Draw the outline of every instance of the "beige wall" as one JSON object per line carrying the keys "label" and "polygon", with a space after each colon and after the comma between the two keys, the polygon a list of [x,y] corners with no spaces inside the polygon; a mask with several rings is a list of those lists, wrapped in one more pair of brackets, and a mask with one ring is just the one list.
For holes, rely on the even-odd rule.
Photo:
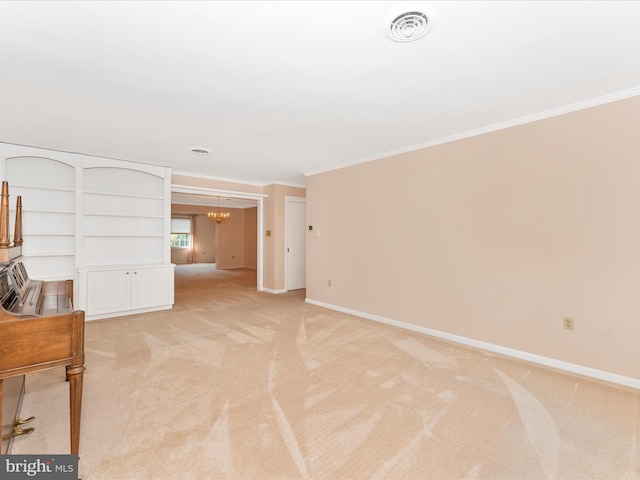
{"label": "beige wall", "polygon": [[231,213],[230,217],[228,221],[222,224],[218,225],[218,253],[216,261],[216,266],[221,269],[236,268],[240,268],[245,266],[244,254],[245,250],[245,217],[243,209],[227,209],[221,208],[221,211]]}
{"label": "beige wall", "polygon": [[174,173],[172,176],[172,185],[178,185],[210,189],[216,189],[233,191],[246,193],[261,194],[263,193],[263,187],[254,185],[224,181],[201,177],[196,177]]}
{"label": "beige wall", "polygon": [[[261,232],[263,240],[263,284],[266,289],[271,290],[275,290],[276,278],[276,268],[274,255],[275,245],[274,240],[277,236],[274,231],[275,203],[274,199],[275,191],[275,185],[270,185],[264,188],[264,192],[267,196],[263,202],[263,232]],[[284,272],[284,263],[281,270]]]}
{"label": "beige wall", "polygon": [[195,227],[197,235],[197,239],[195,247],[195,263],[217,263],[218,259],[217,244],[216,236],[219,232],[219,228],[215,223],[210,221],[206,213],[200,212],[196,214]]}
{"label": "beige wall", "polygon": [[[281,292],[285,290],[285,217],[285,196],[306,197],[306,190],[302,188],[279,185],[271,185],[266,187],[264,193],[269,194],[265,201],[263,242],[264,248],[264,287],[275,292]],[[267,231],[271,231],[271,236],[267,237]]]}
{"label": "beige wall", "polygon": [[258,223],[257,214],[257,207],[249,208],[244,210],[244,218],[245,222],[244,229],[244,266],[248,268],[257,269],[257,227]]}
{"label": "beige wall", "polygon": [[[311,300],[624,376],[640,379],[640,363],[637,352],[640,335],[640,139],[640,96],[508,129],[309,177],[307,181],[307,221],[317,230],[307,238],[307,297]],[[575,317],[575,332],[562,329],[563,316]]]}

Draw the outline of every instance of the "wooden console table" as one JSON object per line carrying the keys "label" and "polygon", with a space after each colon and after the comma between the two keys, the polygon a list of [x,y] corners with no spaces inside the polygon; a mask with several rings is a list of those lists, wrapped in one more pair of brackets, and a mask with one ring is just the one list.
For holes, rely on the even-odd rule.
{"label": "wooden console table", "polygon": [[2,414],[3,379],[61,366],[66,366],[66,375],[69,382],[70,402],[70,453],[78,455],[79,447],[83,378],[84,368],[84,311],[74,311],[67,313],[31,318],[21,318],[0,310],[0,419]]}

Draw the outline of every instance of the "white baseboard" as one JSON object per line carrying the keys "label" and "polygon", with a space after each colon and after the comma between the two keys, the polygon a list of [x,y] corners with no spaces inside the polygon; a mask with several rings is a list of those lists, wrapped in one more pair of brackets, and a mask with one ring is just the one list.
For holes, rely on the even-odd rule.
{"label": "white baseboard", "polygon": [[285,293],[288,291],[285,289],[280,289],[276,290],[263,287],[261,291],[263,291],[267,293],[276,294]]}
{"label": "white baseboard", "polygon": [[167,304],[169,305],[164,305],[139,309],[121,311],[102,314],[85,315],[85,322],[113,318],[117,317],[134,315],[159,311],[173,309],[173,304]]}
{"label": "white baseboard", "polygon": [[640,390],[640,379],[632,378],[571,363],[498,345],[478,340],[395,320],[384,317],[326,303],[307,298],[305,302],[322,307],[405,329],[453,342],[515,358],[600,380],[626,386]]}

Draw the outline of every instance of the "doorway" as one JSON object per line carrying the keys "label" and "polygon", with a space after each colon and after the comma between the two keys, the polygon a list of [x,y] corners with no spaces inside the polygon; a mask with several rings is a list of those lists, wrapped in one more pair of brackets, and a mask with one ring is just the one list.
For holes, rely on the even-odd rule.
{"label": "doorway", "polygon": [[[250,230],[256,229],[253,233],[256,239],[256,248],[248,254],[255,256],[255,264],[247,268],[255,268],[257,273],[256,285],[258,292],[263,290],[262,272],[263,268],[263,250],[262,237],[258,233],[262,231],[263,219],[263,199],[268,195],[221,190],[172,184],[171,189],[172,204],[197,206],[207,211],[218,206],[220,198],[224,198],[224,205],[220,203],[220,207],[237,208],[247,208],[254,207],[253,222],[255,223]],[[226,260],[224,246],[218,245],[216,249],[216,263],[225,261],[226,268],[237,268],[233,265],[227,265],[228,263],[241,258],[232,251],[228,252],[230,258]]]}

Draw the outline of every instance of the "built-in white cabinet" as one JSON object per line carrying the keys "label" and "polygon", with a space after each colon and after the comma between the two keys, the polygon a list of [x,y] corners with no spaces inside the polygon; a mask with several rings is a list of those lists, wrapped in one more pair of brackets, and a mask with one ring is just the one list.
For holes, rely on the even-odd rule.
{"label": "built-in white cabinet", "polygon": [[3,178],[9,182],[11,215],[15,216],[15,198],[22,195],[23,227],[23,261],[31,277],[46,280],[73,278],[75,307],[85,311],[86,320],[170,308],[174,299],[174,266],[170,262],[170,219],[171,173],[170,168],[0,143],[0,167]]}
{"label": "built-in white cabinet", "polygon": [[79,304],[90,320],[107,316],[122,315],[171,308],[174,297],[173,283],[174,267],[170,262],[170,170],[166,168],[98,158],[88,157],[82,159],[82,188],[81,203],[78,208],[83,234],[79,240],[77,250],[82,263],[79,269]]}
{"label": "built-in white cabinet", "polygon": [[92,312],[93,318],[101,318],[123,313],[127,314],[138,313],[166,308],[170,308],[174,300],[174,274],[173,265],[146,266],[133,265],[128,267],[96,268],[86,268],[80,270],[80,285],[86,287],[86,292],[81,290],[80,295],[86,298],[88,311]]}

